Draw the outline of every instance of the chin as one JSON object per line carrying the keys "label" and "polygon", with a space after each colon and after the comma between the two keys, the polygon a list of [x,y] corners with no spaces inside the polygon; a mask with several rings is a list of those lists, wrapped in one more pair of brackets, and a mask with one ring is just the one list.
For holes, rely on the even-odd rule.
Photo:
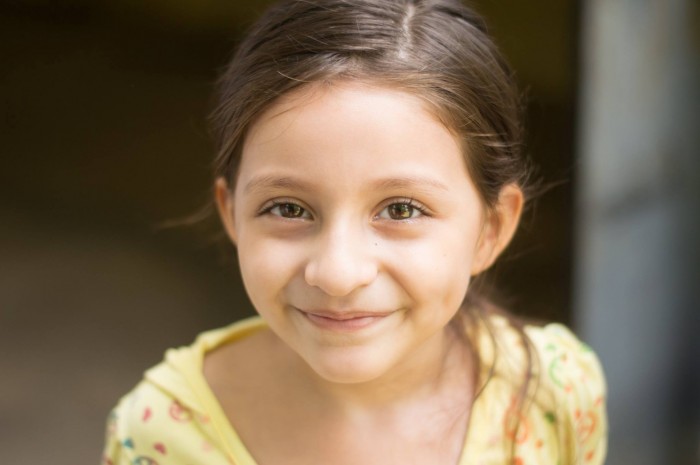
{"label": "chin", "polygon": [[304,359],[310,367],[319,377],[328,382],[340,384],[358,384],[370,382],[380,377],[388,371],[388,360],[379,357],[375,354],[367,354],[357,353],[357,349],[343,348],[336,348],[331,353]]}

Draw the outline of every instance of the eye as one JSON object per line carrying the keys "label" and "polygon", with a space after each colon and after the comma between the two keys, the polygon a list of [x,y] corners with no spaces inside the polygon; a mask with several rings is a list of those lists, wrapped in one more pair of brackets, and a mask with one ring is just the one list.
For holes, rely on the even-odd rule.
{"label": "eye", "polygon": [[411,220],[423,216],[425,212],[424,208],[411,199],[407,199],[401,201],[392,203],[387,206],[379,213],[378,218],[396,220],[400,221],[403,220]]}
{"label": "eye", "polygon": [[310,217],[308,213],[304,208],[297,204],[289,203],[280,203],[270,209],[270,213],[286,218],[303,218]]}
{"label": "eye", "polygon": [[296,203],[280,201],[282,202],[273,202],[269,205],[266,206],[261,209],[260,214],[269,214],[289,219],[308,219],[312,217],[305,208]]}

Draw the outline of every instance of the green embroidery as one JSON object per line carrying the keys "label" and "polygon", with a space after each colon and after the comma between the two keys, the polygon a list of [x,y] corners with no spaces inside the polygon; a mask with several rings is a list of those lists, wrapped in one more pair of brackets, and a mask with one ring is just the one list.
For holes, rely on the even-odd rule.
{"label": "green embroidery", "polygon": [[551,379],[555,384],[563,389],[566,387],[564,385],[558,377],[555,372],[559,367],[560,357],[553,359],[548,368],[548,373]]}

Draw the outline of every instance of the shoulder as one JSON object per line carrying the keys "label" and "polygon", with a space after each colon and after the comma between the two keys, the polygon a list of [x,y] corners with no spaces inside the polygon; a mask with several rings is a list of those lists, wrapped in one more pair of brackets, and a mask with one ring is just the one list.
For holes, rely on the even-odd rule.
{"label": "shoulder", "polygon": [[482,363],[483,393],[477,403],[480,421],[490,424],[490,438],[484,437],[482,442],[505,440],[505,451],[513,451],[515,463],[558,463],[562,465],[601,465],[604,461],[607,443],[607,423],[605,407],[606,386],[602,368],[595,353],[566,327],[560,324],[518,326],[502,315],[490,315],[484,322],[478,345],[480,359]]}
{"label": "shoulder", "polygon": [[230,340],[247,334],[261,325],[255,320],[246,320],[228,327],[201,334],[191,346],[168,350],[164,361],[147,371],[144,377],[129,393],[122,397],[108,417],[103,460],[104,465],[159,465],[195,463],[206,463],[214,465],[228,463],[220,432],[214,425],[212,417],[218,413],[202,374],[202,358],[205,353]]}
{"label": "shoulder", "polygon": [[209,463],[217,463],[216,437],[210,427],[207,415],[188,401],[178,397],[147,380],[143,380],[134,389],[121,399],[108,418],[103,463],[112,465],[125,464],[153,465],[182,464],[184,459],[207,458]]}
{"label": "shoulder", "polygon": [[538,358],[544,382],[552,387],[557,387],[559,391],[568,393],[585,388],[590,393],[602,398],[605,394],[605,385],[603,371],[597,356],[591,348],[577,337],[572,331],[562,324],[552,323],[542,327],[526,326],[525,332],[532,343]]}
{"label": "shoulder", "polygon": [[607,421],[605,405],[606,387],[603,371],[597,356],[591,348],[576,337],[566,326],[554,323],[542,327],[526,326],[525,331],[534,350],[537,365],[536,374],[537,385],[534,394],[535,404],[540,407],[541,416],[538,421],[548,424],[556,438],[560,455],[566,457],[561,463],[582,464],[603,464],[607,445]]}

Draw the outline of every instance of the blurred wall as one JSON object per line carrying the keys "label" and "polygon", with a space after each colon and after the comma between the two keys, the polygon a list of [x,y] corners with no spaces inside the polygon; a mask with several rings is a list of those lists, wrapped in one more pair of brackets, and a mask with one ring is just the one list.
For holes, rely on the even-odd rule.
{"label": "blurred wall", "polygon": [[577,318],[584,335],[597,350],[607,372],[609,386],[610,446],[609,465],[700,464],[700,315],[697,305],[700,276],[700,49],[700,3],[690,0],[604,0],[586,3],[584,22],[584,57],[581,112],[581,188],[579,198],[577,276]]}
{"label": "blurred wall", "polygon": [[[0,304],[0,446],[7,463],[94,463],[99,459],[105,417],[116,400],[138,381],[144,369],[160,360],[165,348],[189,343],[197,332],[228,323],[252,313],[241,287],[231,250],[213,246],[212,228],[160,228],[162,222],[186,216],[209,199],[212,150],[206,124],[213,81],[244,28],[268,2],[216,0],[102,0],[6,0],[0,3]],[[576,115],[578,6],[572,0],[558,2],[502,0],[478,2],[498,41],[516,69],[529,101],[528,149],[547,182],[563,182],[539,200],[495,276],[508,304],[520,314],[570,321],[574,123]]]}

